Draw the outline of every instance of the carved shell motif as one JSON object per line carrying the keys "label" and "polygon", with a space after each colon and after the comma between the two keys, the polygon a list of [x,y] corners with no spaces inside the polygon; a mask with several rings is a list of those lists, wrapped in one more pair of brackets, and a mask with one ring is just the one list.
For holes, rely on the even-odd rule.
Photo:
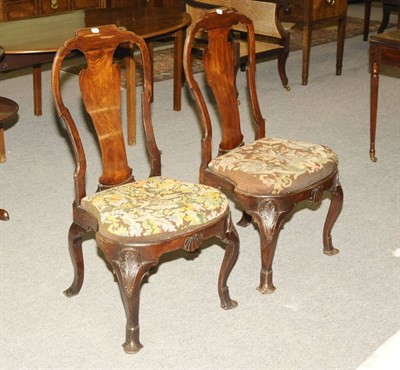
{"label": "carved shell motif", "polygon": [[321,187],[316,187],[318,188],[314,188],[311,193],[311,197],[310,197],[313,202],[320,202],[322,198],[323,194],[323,191]]}
{"label": "carved shell motif", "polygon": [[197,250],[201,245],[203,240],[203,236],[201,233],[197,233],[187,238],[184,243],[183,248],[185,251],[189,252],[193,252]]}
{"label": "carved shell motif", "polygon": [[120,252],[118,260],[113,260],[118,266],[120,270],[124,286],[129,298],[131,296],[133,291],[135,279],[137,273],[142,264],[141,258],[139,254],[136,249],[129,248],[125,248]]}

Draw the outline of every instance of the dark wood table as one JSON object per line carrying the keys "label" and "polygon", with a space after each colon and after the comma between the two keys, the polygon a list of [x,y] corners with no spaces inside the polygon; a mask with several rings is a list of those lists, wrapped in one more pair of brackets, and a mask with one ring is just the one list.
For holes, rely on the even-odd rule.
{"label": "dark wood table", "polygon": [[279,18],[282,21],[294,22],[303,24],[303,51],[302,74],[302,84],[307,86],[308,80],[310,59],[311,39],[313,26],[317,23],[328,21],[328,20],[337,21],[338,30],[337,37],[336,75],[341,75],[344,47],[346,21],[347,17],[347,0],[286,0],[287,5],[285,13],[284,7],[281,7]]}
{"label": "dark wood table", "polygon": [[19,107],[17,103],[10,99],[0,96],[0,163],[6,162],[6,156],[4,136],[4,132],[3,123],[4,123],[12,118],[17,114]]}
{"label": "dark wood table", "polygon": [[[5,148],[4,137],[3,127],[3,123],[12,118],[17,114],[19,108],[17,103],[9,99],[4,97],[0,97],[0,164],[6,160]],[[9,216],[8,212],[4,209],[0,208],[0,220],[5,221],[9,220]],[[5,49],[0,48],[0,58]]]}
{"label": "dark wood table", "polygon": [[[375,162],[377,159],[375,155],[375,141],[376,135],[377,113],[379,79],[379,72],[380,64],[386,64],[400,67],[400,30],[395,30],[395,31],[378,34],[379,35],[370,36],[370,48],[369,52],[371,65],[371,84],[370,107],[370,151],[369,151],[371,160]],[[394,104],[399,104],[398,98],[394,97]]]}
{"label": "dark wood table", "polygon": [[[148,42],[152,42],[168,37],[174,37],[174,82],[173,109],[177,111],[181,109],[182,69],[183,37],[183,29],[190,24],[191,18],[187,13],[171,8],[147,7],[140,8],[136,7],[94,9],[70,12],[54,15],[0,23],[1,44],[6,50],[5,56],[0,63],[0,71],[4,71],[33,66],[34,115],[42,115],[42,100],[41,65],[48,62],[52,62],[55,53],[62,44],[74,35],[74,30],[81,28],[110,24],[115,24],[139,35]],[[135,140],[135,118],[136,112],[134,87],[131,80],[127,78],[128,108],[128,143],[133,144]],[[128,71],[127,75],[133,75],[132,71]]]}

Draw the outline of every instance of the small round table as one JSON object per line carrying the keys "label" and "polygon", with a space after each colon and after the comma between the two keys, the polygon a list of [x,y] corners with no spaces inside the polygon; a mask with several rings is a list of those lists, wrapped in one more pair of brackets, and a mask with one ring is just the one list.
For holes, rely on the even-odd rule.
{"label": "small round table", "polygon": [[4,138],[4,130],[3,123],[12,118],[17,114],[19,107],[17,103],[10,99],[0,96],[0,164],[6,161],[5,141]]}
{"label": "small round table", "polygon": [[[4,133],[3,123],[16,115],[18,111],[19,107],[17,103],[10,99],[4,97],[0,97],[0,163],[5,162],[6,158],[5,150]],[[6,210],[0,208],[0,220],[5,221],[9,220],[9,216]]]}

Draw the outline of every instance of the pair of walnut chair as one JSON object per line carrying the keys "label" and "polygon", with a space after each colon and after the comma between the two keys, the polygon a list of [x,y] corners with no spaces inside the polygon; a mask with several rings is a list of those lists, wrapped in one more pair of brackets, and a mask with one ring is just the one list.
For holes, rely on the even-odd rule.
{"label": "pair of walnut chair", "polygon": [[[188,29],[185,43],[184,62],[187,81],[192,90],[199,109],[203,131],[200,173],[200,185],[161,176],[161,157],[155,139],[150,112],[151,90],[150,59],[146,45],[142,39],[130,32],[120,30],[114,25],[78,30],[75,38],[68,40],[56,55],[52,70],[52,88],[58,114],[62,117],[70,137],[75,154],[76,168],[74,175],[75,197],[73,204],[73,221],[69,231],[69,247],[75,275],[71,287],[64,292],[68,297],[78,294],[82,286],[84,273],[82,242],[86,234],[94,231],[97,242],[117,277],[127,319],[124,349],[127,353],[136,353],[142,346],[139,339],[139,294],[142,279],[157,262],[162,254],[180,249],[191,252],[200,247],[203,240],[216,235],[226,247],[218,281],[218,290],[222,308],[231,309],[238,304],[230,298],[227,280],[238,256],[239,244],[238,234],[231,220],[228,199],[220,189],[232,194],[243,206],[244,214],[241,224],[247,224],[253,218],[260,230],[262,258],[261,279],[259,289],[262,293],[273,291],[272,264],[278,233],[285,216],[297,202],[307,199],[319,201],[324,190],[331,192],[332,200],[323,232],[324,253],[331,255],[338,253],[332,246],[330,232],[342,206],[342,191],[338,180],[337,157],[331,150],[323,146],[277,139],[264,138],[264,122],[258,105],[255,83],[254,30],[250,19],[230,9],[220,9],[205,14],[202,19]],[[128,164],[121,119],[120,82],[120,67],[113,62],[113,54],[120,43],[134,45],[142,52],[144,80],[141,100],[143,125],[151,169],[149,178],[136,181]],[[63,101],[60,80],[60,68],[65,57],[76,48],[86,56],[88,64],[79,77],[83,103],[93,122],[98,139],[102,161],[102,173],[99,179],[98,192],[86,194],[85,176],[87,163],[78,127]],[[247,29],[249,37],[248,85],[253,116],[258,128],[255,141],[245,145],[241,134],[234,66],[235,45],[228,37],[231,27],[241,22]],[[195,34],[203,28],[209,35],[209,45],[204,54],[205,75],[214,93],[220,113],[223,133],[218,157],[211,159],[211,139],[212,127],[206,104],[190,67],[191,49]]]}

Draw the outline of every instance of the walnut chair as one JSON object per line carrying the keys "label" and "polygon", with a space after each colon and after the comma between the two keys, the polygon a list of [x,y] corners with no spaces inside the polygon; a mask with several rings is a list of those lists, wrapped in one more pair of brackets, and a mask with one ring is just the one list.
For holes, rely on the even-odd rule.
{"label": "walnut chair", "polygon": [[[114,24],[102,27],[77,30],[75,37],[67,41],[57,52],[52,67],[52,89],[57,111],[64,123],[72,144],[76,165],[74,176],[75,196],[73,203],[73,221],[69,231],[69,249],[74,270],[73,284],[64,293],[68,297],[79,294],[84,278],[84,267],[82,249],[82,241],[89,233],[94,231],[98,247],[102,250],[116,275],[126,313],[126,340],[123,346],[126,353],[134,353],[140,350],[138,314],[140,288],[143,277],[149,273],[149,269],[157,264],[161,255],[171,251],[182,249],[191,252],[199,248],[203,240],[216,236],[226,246],[218,281],[218,290],[222,308],[227,309],[236,307],[237,303],[230,298],[226,282],[238,255],[239,243],[237,233],[230,219],[230,210],[225,195],[211,186],[189,183],[161,176],[161,159],[153,131],[150,106],[151,94],[151,68],[148,50],[144,40],[131,32],[120,30]],[[113,62],[113,55],[118,45],[123,44],[141,51],[143,64],[144,82],[141,101],[143,125],[150,163],[150,177],[136,181],[129,166],[123,134],[121,116],[120,66]],[[86,194],[85,174],[87,166],[85,153],[79,130],[85,123],[75,121],[64,103],[60,80],[60,69],[65,58],[74,50],[80,51],[87,58],[87,68],[80,73],[79,82],[83,103],[92,121],[100,148],[102,166],[97,193]]]}
{"label": "walnut chair", "polygon": [[[338,174],[338,157],[332,150],[322,145],[265,137],[265,121],[261,114],[256,90],[255,75],[255,37],[253,21],[232,9],[218,9],[204,14],[202,18],[188,29],[184,49],[184,67],[187,82],[191,89],[198,109],[202,128],[200,178],[201,183],[208,184],[232,194],[243,208],[243,215],[238,224],[246,227],[253,219],[260,231],[261,247],[261,277],[258,289],[261,293],[272,293],[275,289],[273,282],[272,267],[278,236],[286,215],[293,210],[295,204],[303,200],[321,201],[324,191],[330,192],[332,197],[323,232],[323,252],[328,255],[336,255],[339,251],[332,246],[331,231],[342,207],[343,195]],[[256,128],[255,141],[245,144],[243,138],[238,103],[238,93],[234,68],[234,44],[228,37],[230,30],[240,23],[246,27],[248,35],[249,59],[247,65],[247,79],[252,115]],[[204,53],[204,64],[205,76],[210,89],[205,92],[196,79],[191,66],[192,50],[197,33],[202,30],[208,33],[208,45]],[[203,93],[209,94],[211,90],[215,98],[220,124],[212,121]],[[221,126],[222,130],[218,156],[213,157],[212,136],[213,123]]]}
{"label": "walnut chair", "polygon": [[[254,25],[256,37],[255,46],[256,60],[261,61],[268,60],[272,58],[278,58],[278,71],[282,84],[285,89],[290,90],[289,82],[286,72],[286,62],[289,54],[290,46],[290,33],[284,29],[277,16],[279,7],[276,1],[231,0],[185,0],[186,10],[191,16],[193,24],[200,18],[203,13],[210,9],[214,9],[221,6],[225,7],[232,8],[252,19]],[[230,35],[239,45],[239,49],[237,52],[237,60],[236,67],[245,72],[248,55],[246,28],[240,25],[236,25],[232,27]],[[202,57],[206,44],[206,36],[204,32],[199,32],[196,36],[192,49],[193,55]]]}

